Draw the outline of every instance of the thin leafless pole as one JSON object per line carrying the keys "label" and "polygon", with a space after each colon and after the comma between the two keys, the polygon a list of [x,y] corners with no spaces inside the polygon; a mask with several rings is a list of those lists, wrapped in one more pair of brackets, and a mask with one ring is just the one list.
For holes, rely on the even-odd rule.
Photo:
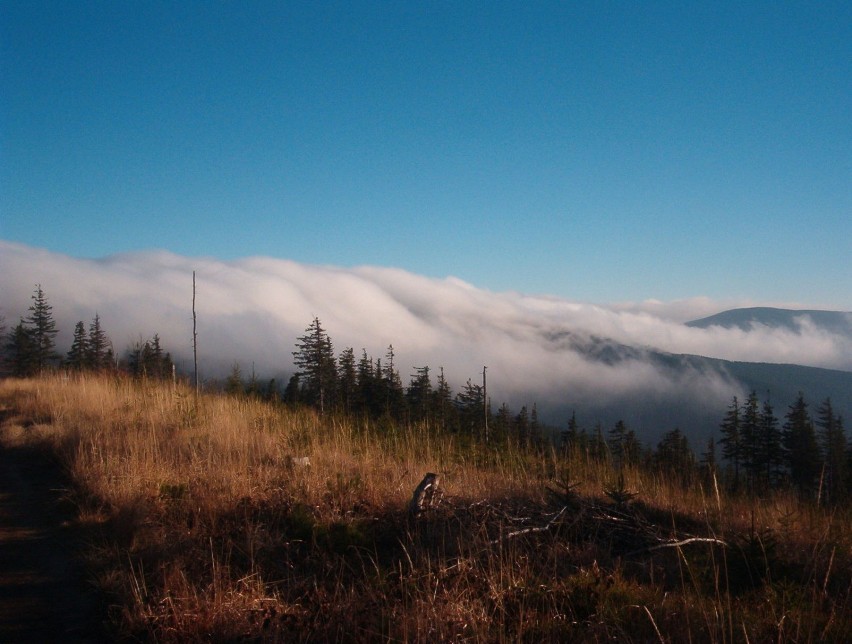
{"label": "thin leafless pole", "polygon": [[199,391],[198,362],[197,361],[197,321],[195,304],[196,302],[196,272],[193,271],[192,315],[193,319],[193,348],[194,370],[194,383],[196,394],[197,395]]}
{"label": "thin leafless pole", "polygon": [[483,395],[484,417],[485,438],[485,442],[488,443],[489,436],[488,419],[488,402],[487,397],[486,374],[487,367],[483,365],[483,370],[482,374],[483,380]]}

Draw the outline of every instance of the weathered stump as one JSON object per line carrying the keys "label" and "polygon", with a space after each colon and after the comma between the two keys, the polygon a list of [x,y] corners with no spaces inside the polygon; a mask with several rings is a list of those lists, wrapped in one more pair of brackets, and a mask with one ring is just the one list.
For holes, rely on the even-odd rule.
{"label": "weathered stump", "polygon": [[410,518],[415,519],[423,515],[424,512],[436,508],[440,502],[442,494],[439,486],[440,482],[440,475],[433,473],[427,473],[414,491],[408,510]]}

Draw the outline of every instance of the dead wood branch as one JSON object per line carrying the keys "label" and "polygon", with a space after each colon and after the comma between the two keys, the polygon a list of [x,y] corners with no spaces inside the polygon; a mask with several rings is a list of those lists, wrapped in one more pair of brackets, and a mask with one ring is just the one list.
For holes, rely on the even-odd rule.
{"label": "dead wood branch", "polygon": [[551,518],[545,526],[530,527],[514,531],[500,537],[489,542],[489,545],[495,545],[498,543],[526,534],[542,532],[549,530],[567,510],[569,506],[564,506],[556,515]]}
{"label": "dead wood branch", "polygon": [[708,537],[692,537],[683,540],[666,542],[640,549],[626,554],[625,556],[631,556],[639,554],[646,553],[666,548],[677,548],[694,543],[708,543],[725,547],[729,545],[724,541],[716,538]]}

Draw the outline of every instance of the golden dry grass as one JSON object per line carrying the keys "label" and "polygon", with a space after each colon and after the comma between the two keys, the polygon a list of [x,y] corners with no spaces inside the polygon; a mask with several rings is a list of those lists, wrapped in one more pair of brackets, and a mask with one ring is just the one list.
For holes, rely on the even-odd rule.
{"label": "golden dry grass", "polygon": [[[611,517],[603,489],[616,483],[610,466],[581,457],[482,447],[426,427],[389,427],[274,406],[253,399],[204,394],[197,398],[187,387],[118,377],[59,377],[0,381],[4,441],[44,446],[55,453],[72,482],[81,520],[92,526],[88,560],[93,577],[113,606],[111,618],[114,636],[162,641],[566,641],[811,641],[852,635],[851,544],[849,513],[827,513],[782,493],[761,502],[728,496],[706,481],[687,486],[656,473],[631,468],[624,472],[627,487],[639,493],[639,510]],[[405,509],[414,488],[426,472],[441,473],[444,505],[424,520],[410,522]],[[646,552],[647,539],[698,534],[727,541],[729,548],[699,545]],[[559,479],[576,482],[575,496],[553,499]],[[310,457],[310,467],[292,464],[291,457]]]}

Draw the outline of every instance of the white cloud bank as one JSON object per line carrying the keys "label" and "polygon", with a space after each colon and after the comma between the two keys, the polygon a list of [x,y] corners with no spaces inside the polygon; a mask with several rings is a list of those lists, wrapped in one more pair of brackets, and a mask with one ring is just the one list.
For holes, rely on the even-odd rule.
{"label": "white cloud bank", "polygon": [[737,391],[736,385],[717,375],[686,371],[675,375],[634,354],[616,364],[589,359],[575,347],[595,336],[640,349],[701,355],[740,361],[776,362],[852,370],[852,338],[826,332],[803,318],[795,331],[756,326],[749,330],[687,327],[681,322],[727,309],[703,298],[669,303],[654,302],[606,307],[547,297],[484,291],[454,278],[432,279],[391,268],[316,266],[269,258],[250,258],[228,263],[209,258],[189,258],[158,251],[117,255],[96,260],[74,258],[0,240],[0,311],[9,327],[26,314],[35,284],[43,285],[60,329],[59,346],[66,349],[76,320],[90,321],[97,311],[119,354],[136,341],[159,333],[164,345],[184,368],[192,364],[192,271],[196,271],[200,371],[204,377],[222,376],[236,360],[247,373],[253,366],[260,377],[284,377],[291,372],[294,343],[315,316],[319,317],[338,351],[351,346],[359,356],[362,348],[375,358],[383,357],[389,344],[395,346],[396,362],[404,382],[417,366],[443,367],[455,391],[470,377],[477,382],[484,364],[489,366],[489,392],[496,404],[505,400],[513,409],[530,402],[570,405],[592,400],[596,406],[625,397],[647,401],[675,399],[686,392],[721,410]]}

